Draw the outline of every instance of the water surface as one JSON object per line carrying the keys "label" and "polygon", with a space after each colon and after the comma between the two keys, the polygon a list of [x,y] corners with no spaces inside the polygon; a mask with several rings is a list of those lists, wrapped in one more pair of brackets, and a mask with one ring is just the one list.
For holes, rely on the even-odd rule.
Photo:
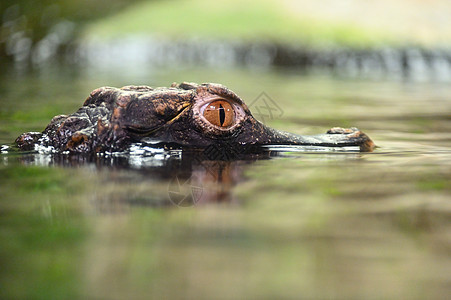
{"label": "water surface", "polygon": [[[10,152],[0,155],[0,222],[1,298],[89,298],[110,299],[162,297],[217,298],[396,298],[444,298],[451,293],[451,147],[451,87],[443,84],[353,80],[315,75],[300,75],[279,71],[186,69],[175,71],[160,71],[103,73],[52,71],[38,75],[3,77],[0,83],[0,144],[9,144],[23,131],[41,131],[54,115],[76,111],[92,89],[103,85],[120,86],[131,84],[166,86],[174,81],[221,82],[237,92],[251,107],[255,117],[275,128],[301,134],[319,134],[334,126],[357,126],[371,136],[379,147],[374,153],[292,148],[274,149],[258,155],[248,155],[235,160],[220,160],[197,153],[161,151],[97,157]],[[270,114],[263,99],[276,102],[279,109]]]}

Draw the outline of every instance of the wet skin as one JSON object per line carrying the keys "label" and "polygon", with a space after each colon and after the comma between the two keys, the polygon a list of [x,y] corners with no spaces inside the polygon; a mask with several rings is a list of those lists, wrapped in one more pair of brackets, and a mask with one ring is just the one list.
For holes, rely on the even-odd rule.
{"label": "wet skin", "polygon": [[20,150],[34,150],[36,145],[51,146],[61,152],[67,151],[71,152],[88,153],[121,151],[126,150],[133,142],[150,142],[165,146],[202,149],[217,145],[237,151],[243,148],[249,149],[267,145],[295,145],[335,147],[358,146],[362,152],[372,151],[375,145],[368,136],[355,128],[332,128],[325,134],[302,136],[272,129],[257,121],[241,98],[223,85],[209,83],[203,84],[185,83],[174,84],[169,88],[153,88],[146,86],[128,86],[121,88],[103,87],[93,91],[78,111],[70,115],[61,115],[54,117],[42,133],[24,133],[15,140]]}

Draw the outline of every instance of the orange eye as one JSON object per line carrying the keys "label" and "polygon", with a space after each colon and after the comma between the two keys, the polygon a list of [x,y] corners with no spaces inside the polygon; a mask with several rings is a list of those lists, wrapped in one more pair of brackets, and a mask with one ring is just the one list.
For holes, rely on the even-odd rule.
{"label": "orange eye", "polygon": [[219,127],[228,127],[232,125],[234,120],[234,111],[232,106],[229,102],[222,100],[213,101],[206,106],[203,115],[210,123]]}

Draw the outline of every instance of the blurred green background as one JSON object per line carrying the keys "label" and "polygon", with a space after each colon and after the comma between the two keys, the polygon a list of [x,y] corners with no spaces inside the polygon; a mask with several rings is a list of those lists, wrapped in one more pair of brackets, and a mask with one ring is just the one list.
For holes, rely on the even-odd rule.
{"label": "blurred green background", "polygon": [[[113,41],[124,47],[129,43],[136,43],[137,36],[142,42],[151,37],[153,42],[170,41],[174,43],[182,41],[192,41],[190,48],[200,47],[196,42],[203,41],[208,44],[224,43],[236,49],[236,44],[276,46],[288,50],[279,55],[289,61],[284,65],[295,65],[301,58],[290,58],[289,51],[306,56],[305,60],[315,62],[315,51],[344,51],[351,54],[355,51],[372,51],[373,58],[385,52],[387,48],[400,50],[399,54],[375,61],[389,66],[391,60],[397,60],[402,64],[413,64],[418,55],[423,56],[426,67],[432,68],[437,55],[441,59],[439,63],[446,64],[449,73],[449,51],[451,36],[451,4],[447,0],[419,1],[398,0],[394,1],[382,0],[371,2],[352,0],[343,1],[329,0],[319,3],[309,0],[261,1],[257,4],[248,0],[214,1],[199,0],[187,1],[178,0],[168,1],[124,1],[120,0],[106,1],[16,1],[6,0],[1,3],[1,16],[0,55],[3,63],[14,61],[17,68],[26,69],[38,67],[53,61],[64,54],[65,62],[78,63],[87,57],[80,53],[93,51],[82,47],[88,43],[100,46]],[[149,55],[142,44],[136,55]],[[402,51],[411,48],[421,51],[406,54]],[[323,64],[338,64],[333,54],[332,59]],[[281,64],[279,58],[273,64]],[[136,40],[126,39],[132,37]]]}

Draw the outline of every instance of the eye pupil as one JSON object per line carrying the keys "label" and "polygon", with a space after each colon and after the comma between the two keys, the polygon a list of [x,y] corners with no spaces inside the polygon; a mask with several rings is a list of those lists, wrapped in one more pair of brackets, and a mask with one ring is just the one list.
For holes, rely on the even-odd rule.
{"label": "eye pupil", "polygon": [[220,123],[222,127],[223,126],[225,119],[225,112],[223,107],[221,103],[220,105],[219,112],[220,119]]}
{"label": "eye pupil", "polygon": [[220,127],[224,127],[224,128],[232,126],[235,120],[235,115],[234,110],[232,106],[228,101],[222,100],[215,100],[210,103],[204,110],[203,115],[207,121],[216,126]]}

